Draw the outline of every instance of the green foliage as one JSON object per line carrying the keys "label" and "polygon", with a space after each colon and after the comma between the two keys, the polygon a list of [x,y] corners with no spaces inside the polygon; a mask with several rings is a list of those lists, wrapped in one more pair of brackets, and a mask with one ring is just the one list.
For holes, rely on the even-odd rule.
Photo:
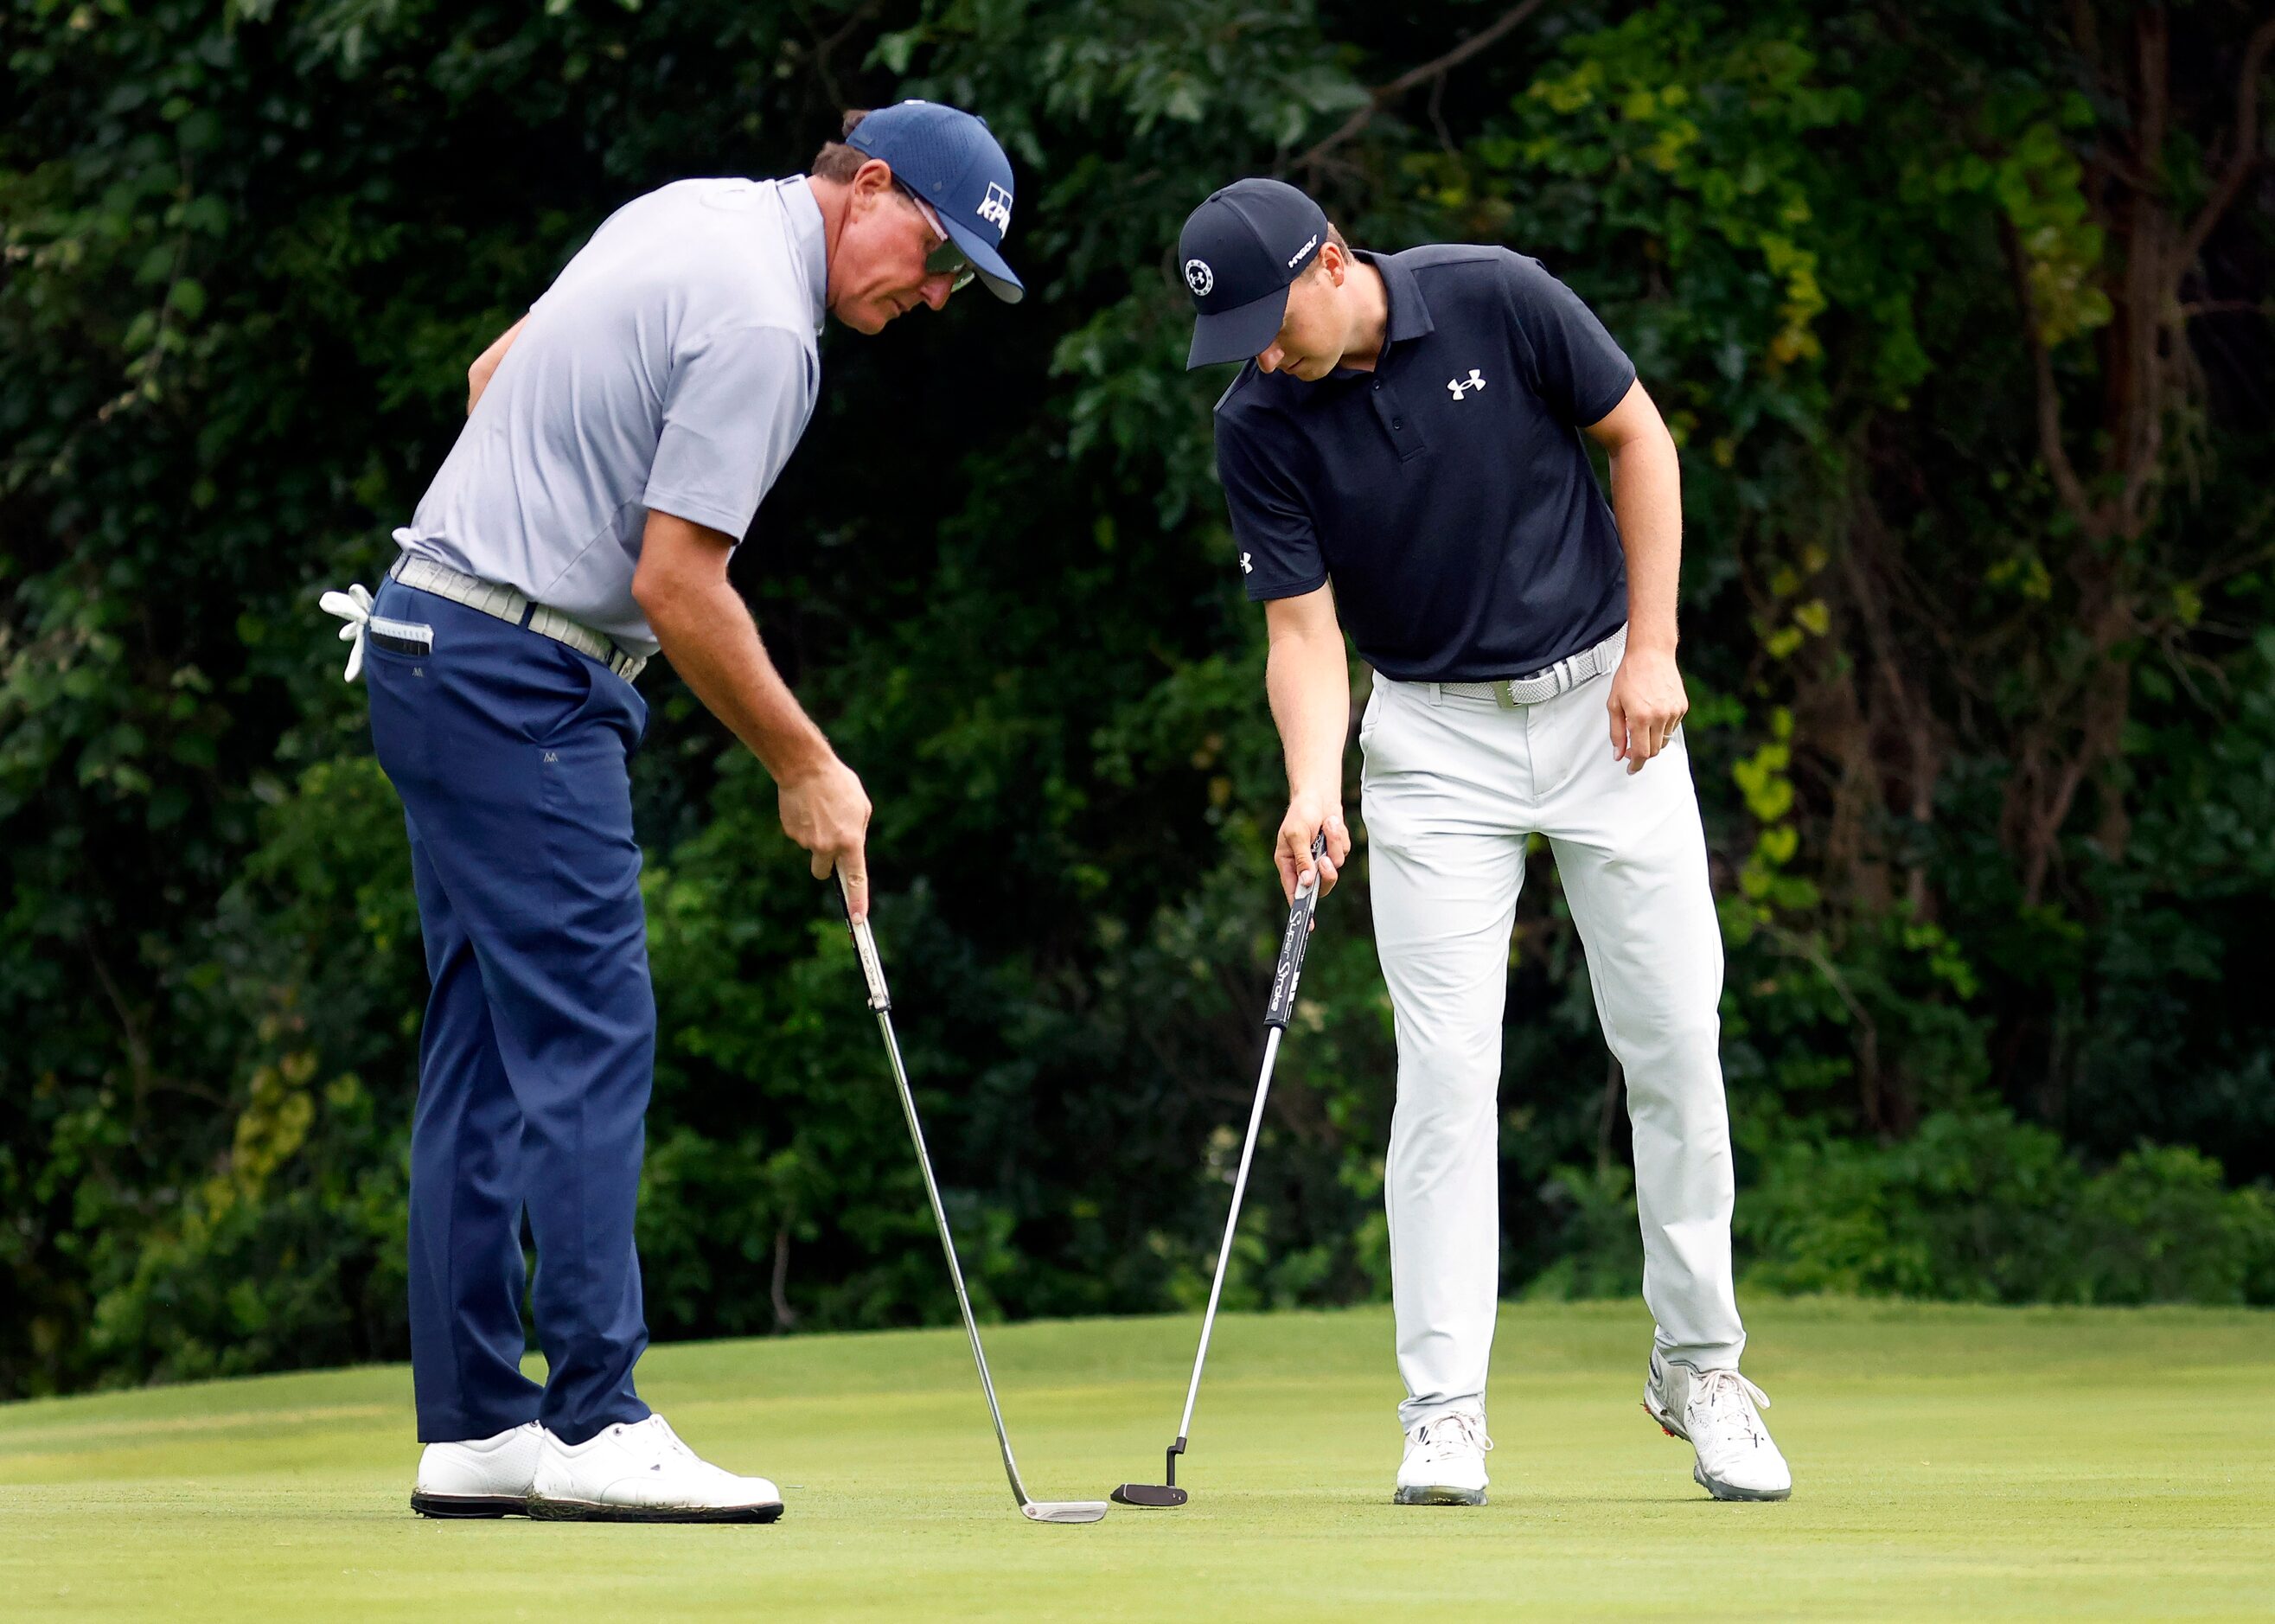
{"label": "green foliage", "polygon": [[1550,1210],[1561,1209],[1566,1220],[1556,1260],[1531,1279],[1524,1295],[1534,1299],[1629,1298],[1642,1288],[1644,1254],[1635,1214],[1635,1190],[1632,1173],[1624,1167],[1603,1167],[1588,1173],[1569,1166],[1557,1170],[1551,1182]]}
{"label": "green foliage", "polygon": [[181,1021],[208,1034],[209,1075],[242,1076],[200,1123],[197,1156],[170,1185],[138,1189],[83,1180],[76,1218],[98,1283],[87,1352],[105,1368],[176,1379],[351,1361],[404,1338],[408,1114],[399,1084],[374,1093],[364,1076],[398,1078],[425,986],[400,808],[375,764],[360,756],[314,766],[261,817],[262,840],[219,903],[198,962],[178,996]]}
{"label": "green foliage", "polygon": [[2264,1189],[2227,1190],[2217,1162],[2189,1148],[2143,1146],[2095,1174],[2052,1133],[1992,1111],[1931,1113],[1911,1138],[1895,1146],[1802,1140],[1772,1152],[1739,1206],[1739,1242],[1753,1257],[1749,1282],[1774,1289],[1903,1295],[1987,1302],[2269,1303],[2275,1281],[2275,1209]]}
{"label": "green foliage", "polygon": [[[850,105],[930,93],[984,110],[1021,168],[1015,249],[1034,293],[1016,312],[975,301],[865,342],[832,331],[818,419],[736,566],[773,648],[873,794],[879,918],[910,1055],[977,1292],[991,1314],[1077,1313],[1190,1303],[1206,1283],[1281,909],[1263,850],[1284,788],[1208,446],[1218,377],[1182,372],[1188,306],[1168,249],[1197,199],[1243,172],[1310,184],[1360,244],[1487,238],[1536,254],[1588,297],[1633,355],[1685,450],[1689,733],[1730,954],[1723,1024],[1750,1240],[1766,1279],[1977,1296],[2268,1298],[2264,1202],[2242,1186],[2275,1172],[2275,1031],[2264,1001],[2235,996],[2275,890],[2275,655],[2267,548],[2267,215],[2237,209],[2144,307],[2108,199],[2137,231],[2203,205],[2233,103],[2237,19],[2217,7],[2173,13],[2166,145],[2145,165],[2112,161],[2142,125],[2133,7],[1559,6],[1410,91],[1372,94],[1491,22],[1497,9],[981,0],[499,4],[243,0],[219,8],[15,0],[0,20],[0,1392],[399,1355],[404,1156],[424,979],[400,824],[314,595],[375,570],[457,430],[467,363],[624,198],[680,175],[795,170]],[[663,1030],[640,1238],[659,1336],[909,1323],[950,1310],[842,933],[776,824],[771,785],[661,668],[636,788]],[[1362,865],[1324,912],[1243,1225],[1232,1298],[1255,1306],[1380,1298],[1388,1288],[1380,1189],[1395,1042],[1370,937]],[[1507,1282],[1561,1295],[1628,1289],[1636,1266],[1618,1076],[1606,1076],[1579,945],[1544,858],[1519,907],[1503,1091]],[[2068,489],[2038,427],[2047,388],[2082,475]]]}

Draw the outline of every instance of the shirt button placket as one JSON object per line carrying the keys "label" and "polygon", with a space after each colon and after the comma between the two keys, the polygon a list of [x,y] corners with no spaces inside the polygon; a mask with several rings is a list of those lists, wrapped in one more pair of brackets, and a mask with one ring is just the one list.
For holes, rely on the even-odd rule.
{"label": "shirt button placket", "polygon": [[1372,384],[1371,396],[1376,414],[1402,460],[1413,455],[1419,448],[1419,436],[1410,424],[1395,391],[1388,388],[1385,380],[1379,377]]}

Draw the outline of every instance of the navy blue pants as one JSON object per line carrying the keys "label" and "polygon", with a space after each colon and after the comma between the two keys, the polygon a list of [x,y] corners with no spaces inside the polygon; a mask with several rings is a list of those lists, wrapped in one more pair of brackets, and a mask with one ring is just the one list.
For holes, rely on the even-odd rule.
{"label": "navy blue pants", "polygon": [[[389,581],[376,597],[376,615],[432,628],[432,652],[416,656],[369,643],[365,665],[375,754],[404,803],[431,991],[426,1014],[411,1155],[409,1278],[413,1372],[420,1441],[473,1439],[537,1419],[569,1444],[650,1413],[634,1392],[632,1366],[647,1341],[633,1226],[656,1034],[627,767],[646,725],[646,706],[629,683],[570,647],[453,601]],[[549,1373],[542,1389],[522,1374],[523,1212],[536,1244],[533,1317]]]}

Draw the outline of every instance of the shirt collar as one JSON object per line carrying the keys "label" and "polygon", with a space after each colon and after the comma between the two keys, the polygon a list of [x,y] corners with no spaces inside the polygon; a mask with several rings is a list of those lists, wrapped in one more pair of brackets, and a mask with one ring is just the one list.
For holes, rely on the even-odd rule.
{"label": "shirt collar", "polygon": [[823,330],[827,305],[827,247],[824,219],[817,199],[805,178],[797,177],[778,182],[793,236],[794,261],[805,274],[811,302],[814,331],[818,336]]}
{"label": "shirt collar", "polygon": [[1384,349],[1401,342],[1435,331],[1433,320],[1413,271],[1401,264],[1397,257],[1359,249],[1354,257],[1373,268],[1383,278],[1388,306]]}

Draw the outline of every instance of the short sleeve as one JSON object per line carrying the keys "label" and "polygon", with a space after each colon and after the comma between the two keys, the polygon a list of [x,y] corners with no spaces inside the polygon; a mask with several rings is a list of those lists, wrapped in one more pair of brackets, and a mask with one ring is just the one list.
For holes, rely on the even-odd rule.
{"label": "short sleeve", "polygon": [[646,507],[723,532],[739,541],[804,431],[818,391],[818,371],[805,344],[793,333],[777,326],[745,326],[716,330],[675,351],[663,405],[661,430],[643,501]]}
{"label": "short sleeve", "polygon": [[1508,259],[1508,283],[1515,318],[1531,351],[1534,366],[1533,387],[1553,409],[1580,428],[1599,422],[1617,406],[1637,376],[1632,362],[1591,311],[1574,292],[1534,260],[1513,254]]}
{"label": "short sleeve", "polygon": [[1259,602],[1302,595],[1324,585],[1328,575],[1310,510],[1295,481],[1236,423],[1220,412],[1215,426],[1219,476],[1224,488],[1248,598]]}

